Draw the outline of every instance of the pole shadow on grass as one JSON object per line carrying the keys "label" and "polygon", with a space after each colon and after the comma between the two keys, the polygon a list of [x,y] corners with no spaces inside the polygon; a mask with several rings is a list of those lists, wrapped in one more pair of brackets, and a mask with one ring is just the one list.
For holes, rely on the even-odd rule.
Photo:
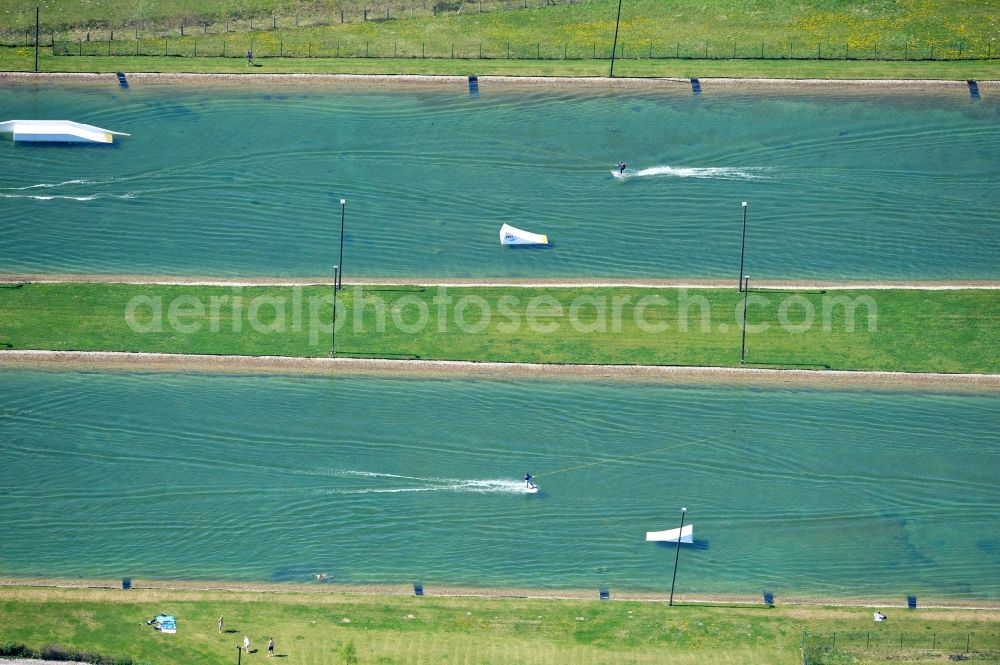
{"label": "pole shadow on grass", "polygon": [[424,293],[428,290],[423,287],[410,287],[400,286],[398,287],[372,288],[368,287],[363,287],[365,293],[386,292],[420,293]]}
{"label": "pole shadow on grass", "polygon": [[337,350],[337,356],[346,356],[364,359],[410,359],[412,360],[421,359],[420,354],[402,353],[393,353],[387,352],[381,353],[370,351],[351,351]]}
{"label": "pole shadow on grass", "polygon": [[780,368],[787,367],[806,368],[830,370],[833,366],[823,363],[798,363],[767,360],[754,360],[756,361],[743,363],[742,367],[759,366],[765,366],[762,368]]}
{"label": "pole shadow on grass", "polygon": [[791,295],[825,295],[829,292],[826,289],[814,290],[797,289],[793,290],[778,289],[766,287],[747,288],[748,293],[758,292],[756,293],[780,294]]}

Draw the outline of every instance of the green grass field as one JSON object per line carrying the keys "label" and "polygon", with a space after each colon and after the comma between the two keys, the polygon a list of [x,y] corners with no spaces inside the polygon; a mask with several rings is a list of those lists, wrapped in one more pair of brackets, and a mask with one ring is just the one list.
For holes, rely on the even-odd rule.
{"label": "green grass field", "polygon": [[[263,74],[297,73],[342,74],[483,75],[606,77],[609,71],[608,61],[582,60],[535,60],[344,58],[255,58],[256,67],[248,68],[242,58],[149,56],[133,57],[98,56],[78,57],[52,56],[47,48],[40,52],[39,71],[107,73],[116,71]],[[982,61],[978,60],[922,62],[735,60],[645,60],[617,60],[615,67],[615,77],[693,77],[863,79],[1000,80],[1000,60]],[[31,48],[0,47],[0,71],[34,71],[34,54]]]}
{"label": "green grass field", "polygon": [[[743,299],[735,289],[674,290],[626,288],[452,288],[392,286],[346,287],[339,294],[337,349],[340,356],[516,362],[732,366],[739,365]],[[331,351],[332,288],[326,287],[223,287],[66,283],[0,285],[0,348],[256,355],[325,356]],[[1000,358],[992,351],[1000,345],[1000,293],[993,290],[921,291],[917,290],[784,292],[752,290],[748,302],[747,365],[765,367],[991,373],[1000,372]]]}
{"label": "green grass field", "polygon": [[[815,662],[882,663],[906,655],[909,663],[947,662],[948,655],[960,654],[975,662],[990,662],[999,652],[998,610],[886,610],[890,621],[875,625],[869,608],[852,608],[677,605],[671,608],[660,602],[501,598],[415,597],[334,593],[259,593],[247,592],[25,588],[11,587],[0,590],[0,643],[25,644],[34,648],[56,645],[114,657],[129,656],[136,662],[183,665],[237,662],[236,645],[249,635],[254,652],[240,659],[252,662],[266,657],[267,638],[274,637],[277,662],[317,665],[345,663],[392,665],[442,663],[494,665],[581,663],[635,665],[670,662],[685,665],[789,665],[802,663],[803,632],[808,632],[817,644],[827,644],[833,633],[839,633],[841,647],[864,647],[866,634],[870,649],[830,654],[817,650]],[[157,633],[143,621],[161,612],[173,613],[179,622],[176,636]],[[216,620],[224,615],[226,632],[219,634]],[[903,650],[897,649],[900,633],[904,636]]]}
{"label": "green grass field", "polygon": [[[255,0],[236,5],[219,0],[143,3],[132,0],[107,0],[101,3],[69,0],[42,7],[43,44],[57,43],[38,64],[41,71],[229,71],[246,65],[239,58],[250,48],[266,72],[481,74],[607,76],[618,6],[614,0],[526,2],[491,0],[485,2],[439,2],[433,5],[403,0],[369,7],[373,20],[364,20],[362,4],[348,2],[338,5],[292,0]],[[693,76],[869,78],[997,78],[1000,28],[995,3],[988,0],[902,0],[898,1],[822,0],[800,3],[776,3],[771,0],[712,0],[694,4],[685,0],[625,0],[622,10],[617,55],[623,58],[616,76]],[[0,54],[0,68],[10,71],[33,70],[33,6],[24,5],[0,15],[0,35],[11,48]],[[948,62],[912,62],[945,58]]]}

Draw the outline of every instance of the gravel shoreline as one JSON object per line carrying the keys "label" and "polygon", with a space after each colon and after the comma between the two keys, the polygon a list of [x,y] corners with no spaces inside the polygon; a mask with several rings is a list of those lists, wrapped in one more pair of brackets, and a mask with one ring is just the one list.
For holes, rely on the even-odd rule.
{"label": "gravel shoreline", "polygon": [[[685,288],[732,289],[732,279],[682,278],[649,279],[645,278],[480,278],[374,277],[348,280],[347,286],[369,286],[472,287],[575,288],[602,288],[609,287],[671,289]],[[82,283],[251,287],[258,286],[313,286],[330,284],[331,276],[305,277],[273,277],[269,276],[239,277],[110,274],[66,274],[25,273],[21,274],[0,274],[0,284],[59,283]],[[1000,280],[939,280],[917,281],[882,280],[793,280],[762,279],[754,281],[754,289],[813,290],[817,289],[838,290],[1000,290]]]}
{"label": "gravel shoreline", "polygon": [[[467,84],[467,76],[433,75],[251,73],[169,73],[137,72],[127,74],[130,85],[140,84],[235,85],[262,84],[273,85],[352,86],[397,88],[403,86],[424,88],[433,86],[450,87]],[[703,93],[721,90],[779,91],[785,93],[796,90],[849,92],[878,90],[883,91],[929,93],[951,92],[968,96],[967,81],[930,79],[777,79],[708,77],[700,79]],[[677,77],[635,78],[511,76],[481,75],[478,79],[481,90],[490,87],[517,88],[587,88],[691,91],[690,79]],[[117,85],[115,73],[64,73],[0,72],[0,83],[93,83]],[[1000,91],[1000,80],[979,80],[980,92]]]}
{"label": "gravel shoreline", "polygon": [[188,372],[306,375],[346,375],[433,378],[471,377],[497,380],[530,378],[560,380],[573,379],[632,382],[659,382],[677,384],[765,385],[769,386],[915,390],[988,393],[1000,392],[1000,375],[780,369],[633,365],[572,365],[454,361],[344,358],[310,358],[275,356],[252,356],[109,352],[52,351],[44,350],[0,350],[0,368],[109,371]]}
{"label": "gravel shoreline", "polygon": [[[217,581],[172,581],[138,580],[133,577],[131,589],[126,592],[130,600],[143,600],[137,596],[148,595],[150,600],[162,598],[158,591],[177,592],[176,600],[193,599],[206,592],[264,594],[290,594],[408,596],[415,595],[412,584],[381,584],[351,585],[322,582],[306,583],[233,582]],[[485,588],[439,585],[423,585],[424,596],[458,598],[502,598],[568,600],[599,600],[599,590],[526,588]],[[122,593],[120,580],[114,580],[0,577],[0,595],[17,594],[16,589],[79,589],[102,590],[112,593]],[[906,607],[906,597],[847,597],[843,598],[778,594],[776,598],[779,605],[817,605],[851,607]],[[676,593],[674,603],[737,604],[761,604],[763,599],[761,595]],[[986,610],[1000,609],[1000,600],[936,599],[921,597],[920,607],[941,608]],[[609,589],[611,599],[652,602],[666,602],[669,594],[662,592],[631,592]]]}

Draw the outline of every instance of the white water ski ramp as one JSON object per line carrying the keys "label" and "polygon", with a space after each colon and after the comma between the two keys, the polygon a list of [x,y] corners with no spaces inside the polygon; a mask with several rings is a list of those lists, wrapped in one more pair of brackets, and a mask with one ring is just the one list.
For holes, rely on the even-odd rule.
{"label": "white water ski ramp", "polygon": [[502,225],[500,232],[500,241],[501,245],[549,245],[547,235],[528,232],[506,224]]}
{"label": "white water ski ramp", "polygon": [[678,535],[681,543],[693,543],[693,524],[684,525],[683,529],[672,529],[661,531],[651,531],[646,533],[646,542],[678,542]]}
{"label": "white water ski ramp", "polygon": [[130,134],[103,129],[92,125],[65,120],[11,120],[0,123],[0,133],[11,133],[15,142],[93,143],[104,144],[110,144],[114,142],[114,136],[128,136]]}

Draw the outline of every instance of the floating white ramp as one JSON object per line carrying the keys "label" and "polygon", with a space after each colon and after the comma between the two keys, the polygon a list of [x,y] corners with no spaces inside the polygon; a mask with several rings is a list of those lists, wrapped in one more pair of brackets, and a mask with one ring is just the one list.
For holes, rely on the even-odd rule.
{"label": "floating white ramp", "polygon": [[500,231],[500,241],[502,245],[549,245],[547,235],[532,233],[514,227],[504,223]]}
{"label": "floating white ramp", "polygon": [[678,542],[678,535],[681,543],[693,543],[693,524],[684,525],[683,529],[672,529],[661,531],[651,531],[646,533],[646,542]]}
{"label": "floating white ramp", "polygon": [[128,136],[130,134],[103,129],[92,125],[65,120],[12,120],[0,123],[0,133],[12,133],[14,142],[58,142],[81,143],[100,143],[109,144],[113,143],[115,135]]}

